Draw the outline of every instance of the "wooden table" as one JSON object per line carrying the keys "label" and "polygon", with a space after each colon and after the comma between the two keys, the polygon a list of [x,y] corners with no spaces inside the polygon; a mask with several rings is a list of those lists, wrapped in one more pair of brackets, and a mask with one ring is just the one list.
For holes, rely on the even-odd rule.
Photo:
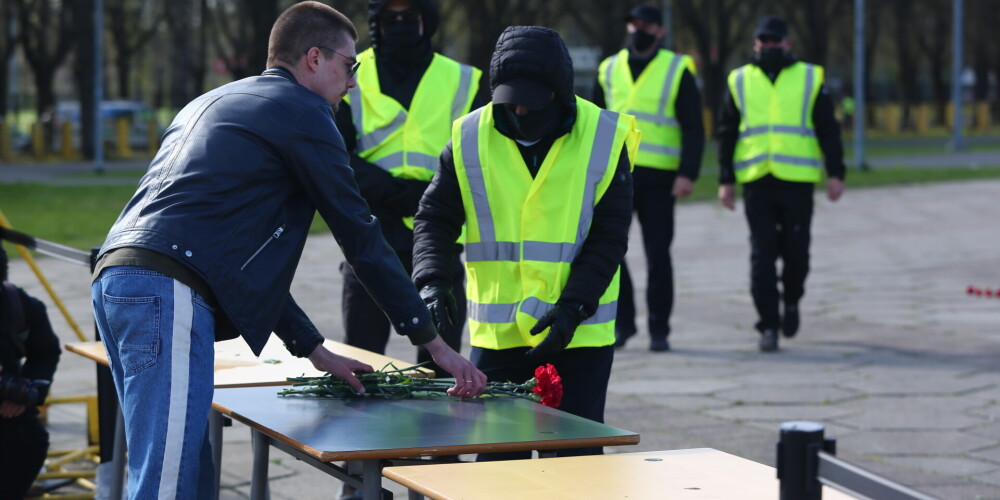
{"label": "wooden table", "polygon": [[[288,385],[287,378],[298,376],[319,376],[323,373],[315,369],[307,358],[298,358],[289,353],[280,340],[273,335],[262,351],[260,357],[254,356],[248,345],[240,338],[215,343],[214,384],[215,388],[258,386]],[[368,364],[378,370],[391,363],[400,368],[412,366],[413,364],[331,340],[325,340],[324,346],[334,353],[353,358]],[[101,342],[67,343],[65,349],[104,365],[108,365],[108,358]],[[434,371],[424,368],[428,375],[434,377]]]}
{"label": "wooden table", "polygon": [[[289,353],[280,340],[273,334],[258,357],[254,356],[248,345],[240,338],[215,343],[214,388],[252,387],[288,385],[287,377],[322,375],[307,358],[298,358]],[[410,367],[414,364],[330,340],[325,340],[324,346],[332,352],[367,363],[377,370],[391,364],[398,368]],[[121,490],[125,480],[125,454],[126,450],[123,421],[119,411],[115,431],[111,498],[121,498]],[[222,434],[223,420],[221,414],[213,410],[209,415],[209,429],[216,471],[216,485],[218,486],[221,473]],[[101,341],[65,344],[66,349],[103,365],[109,364],[106,352]],[[434,370],[420,369],[429,376],[434,377]]]}
{"label": "wooden table", "polygon": [[[434,499],[495,500],[502,499],[537,500],[582,499],[646,499],[653,498],[717,500],[775,500],[779,498],[779,482],[774,468],[709,448],[692,449],[496,462],[445,464],[383,468],[383,475],[416,493]],[[854,498],[824,485],[823,498],[829,500]]]}
{"label": "wooden table", "polygon": [[389,459],[504,451],[549,450],[590,446],[609,446],[638,444],[639,434],[595,422],[520,398],[497,398],[460,401],[449,398],[393,400],[279,397],[274,387],[216,389],[213,406],[217,411],[253,428],[254,466],[250,498],[261,499],[267,497],[267,467],[269,446],[274,446],[341,480],[349,479],[345,470],[331,463],[335,461],[362,461],[361,481],[354,480],[365,499],[375,499],[380,497],[382,460]]}

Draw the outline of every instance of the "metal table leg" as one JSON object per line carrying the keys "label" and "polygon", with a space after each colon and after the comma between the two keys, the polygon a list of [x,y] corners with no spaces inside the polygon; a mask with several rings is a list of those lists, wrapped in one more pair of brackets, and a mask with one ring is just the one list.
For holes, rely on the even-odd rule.
{"label": "metal table leg", "polygon": [[251,429],[252,445],[254,457],[253,458],[253,469],[251,479],[251,491],[250,498],[253,500],[266,500],[269,498],[268,477],[268,464],[269,456],[270,438],[256,429]]}
{"label": "metal table leg", "polygon": [[223,417],[218,411],[210,410],[209,417],[209,438],[213,456],[215,487],[215,499],[218,500],[220,496],[220,490],[222,449],[223,443],[222,437]]}
{"label": "metal table leg", "polygon": [[362,460],[362,498],[365,500],[380,500],[381,496],[381,465],[380,460]]}

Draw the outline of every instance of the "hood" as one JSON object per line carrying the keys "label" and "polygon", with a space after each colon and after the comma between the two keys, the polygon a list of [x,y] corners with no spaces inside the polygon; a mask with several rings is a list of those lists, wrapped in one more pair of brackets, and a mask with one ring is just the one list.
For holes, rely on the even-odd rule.
{"label": "hood", "polygon": [[565,106],[575,109],[575,97],[573,87],[574,76],[572,62],[566,46],[556,31],[548,28],[536,26],[509,26],[501,33],[490,63],[490,77],[491,93],[500,83],[517,79],[524,79],[546,84],[555,94],[555,98]]}

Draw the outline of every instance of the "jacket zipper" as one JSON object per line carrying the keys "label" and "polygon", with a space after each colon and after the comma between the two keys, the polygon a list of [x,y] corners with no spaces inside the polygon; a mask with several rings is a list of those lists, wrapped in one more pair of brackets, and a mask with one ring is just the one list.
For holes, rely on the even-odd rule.
{"label": "jacket zipper", "polygon": [[284,230],[285,226],[284,224],[277,228],[274,233],[247,259],[247,261],[241,266],[240,270],[243,271],[265,248],[273,241],[278,239],[282,234]]}

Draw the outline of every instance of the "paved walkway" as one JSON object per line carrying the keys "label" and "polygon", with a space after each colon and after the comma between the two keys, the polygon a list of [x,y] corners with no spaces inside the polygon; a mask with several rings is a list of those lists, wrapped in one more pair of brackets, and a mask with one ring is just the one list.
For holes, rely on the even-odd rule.
{"label": "paved walkway", "polygon": [[[748,291],[748,236],[742,212],[728,212],[711,202],[682,203],[677,210],[678,226],[674,249],[677,294],[671,352],[656,354],[645,349],[648,338],[644,330],[616,355],[607,411],[608,424],[642,433],[640,445],[607,450],[614,452],[711,447],[773,466],[779,424],[792,420],[814,420],[828,425],[828,435],[838,438],[838,455],[897,481],[946,499],[1000,499],[1000,299],[967,296],[967,285],[1000,289],[1000,222],[997,206],[1000,180],[850,191],[836,205],[817,197],[812,253],[813,266],[802,307],[803,326],[797,339],[782,342],[780,353],[757,353],[753,310]],[[327,336],[340,340],[340,252],[332,236],[311,237],[294,284],[293,294]],[[332,489],[319,472],[278,452],[272,452],[272,498],[330,498]],[[78,322],[90,330],[88,276],[83,268],[42,257],[39,264]],[[227,430],[223,498],[246,498],[250,471],[249,432],[238,424]],[[52,391],[59,396],[94,392],[93,365],[66,352]],[[54,408],[51,415],[54,448],[67,448],[83,440],[82,408]],[[12,263],[11,278],[48,303],[53,322],[65,342],[76,340],[22,260]],[[404,338],[393,338],[388,354],[410,360],[415,354]],[[627,255],[637,283],[644,283],[642,252]],[[633,230],[632,250],[642,248]]]}

